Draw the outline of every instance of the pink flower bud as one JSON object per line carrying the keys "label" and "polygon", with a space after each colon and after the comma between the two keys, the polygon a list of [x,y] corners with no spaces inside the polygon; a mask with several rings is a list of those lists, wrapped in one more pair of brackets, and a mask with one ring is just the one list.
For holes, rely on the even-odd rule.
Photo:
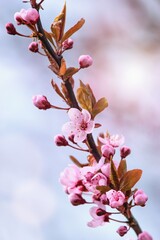
{"label": "pink flower bud", "polygon": [[74,43],[72,39],[70,38],[66,39],[62,44],[62,46],[63,50],[67,50],[73,48],[73,43]]}
{"label": "pink flower bud", "polygon": [[31,42],[29,46],[28,47],[28,48],[30,51],[35,53],[38,52],[39,48],[38,47],[38,43],[36,42]]}
{"label": "pink flower bud", "polygon": [[135,204],[141,206],[145,206],[146,201],[148,200],[148,196],[145,194],[143,190],[137,190],[134,195],[134,200]]}
{"label": "pink flower bud", "polygon": [[86,203],[85,198],[84,200],[80,194],[72,193],[69,195],[69,199],[72,205],[77,206],[83,204],[85,204]]}
{"label": "pink flower bud", "polygon": [[109,201],[109,206],[112,208],[117,208],[121,206],[122,206],[125,201],[125,194],[124,196],[123,192],[114,190],[109,190],[106,194],[107,197]]}
{"label": "pink flower bud", "polygon": [[20,12],[16,12],[14,15],[14,19],[17,23],[19,25],[24,23],[24,20],[23,20],[21,15],[23,11],[27,11],[24,9],[23,8]]}
{"label": "pink flower bud", "polygon": [[22,18],[26,23],[27,24],[36,24],[39,18],[39,14],[37,10],[33,8],[27,10],[25,10],[21,12],[21,16]]}
{"label": "pink flower bud", "polygon": [[37,96],[33,96],[32,100],[34,105],[38,108],[41,109],[45,110],[51,108],[51,105],[48,101],[46,97],[42,95],[35,95]]}
{"label": "pink flower bud", "polygon": [[107,144],[106,145],[102,145],[101,149],[103,156],[107,158],[107,159],[111,159],[109,158],[115,154],[115,150],[111,145]]}
{"label": "pink flower bud", "polygon": [[76,144],[74,140],[74,135],[70,135],[68,138],[68,140],[72,142],[74,144]]}
{"label": "pink flower bud", "polygon": [[125,226],[120,226],[117,230],[116,232],[121,236],[123,236],[128,232],[128,228]]}
{"label": "pink flower bud", "polygon": [[17,34],[16,29],[12,23],[7,23],[5,26],[8,34],[12,35],[16,35]]}
{"label": "pink flower bud", "polygon": [[131,153],[131,149],[129,147],[125,146],[124,146],[120,148],[120,154],[121,158],[125,158]]}
{"label": "pink flower bud", "polygon": [[145,231],[141,233],[138,235],[138,240],[153,240],[153,238],[149,235],[151,234],[149,234]]}
{"label": "pink flower bud", "polygon": [[88,55],[81,55],[78,60],[80,67],[81,68],[86,68],[92,65],[93,61],[91,57]]}
{"label": "pink flower bud", "polygon": [[57,146],[67,146],[68,144],[68,142],[63,135],[57,135],[54,137],[54,141]]}

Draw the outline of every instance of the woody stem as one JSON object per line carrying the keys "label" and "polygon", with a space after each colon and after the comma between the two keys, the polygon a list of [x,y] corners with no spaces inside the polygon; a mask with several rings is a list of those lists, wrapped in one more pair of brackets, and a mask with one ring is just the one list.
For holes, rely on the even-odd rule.
{"label": "woody stem", "polygon": [[128,222],[128,225],[133,229],[137,236],[141,233],[142,233],[142,230],[137,221],[129,209],[129,214],[124,213],[123,215],[127,218]]}
{"label": "woody stem", "polygon": [[[42,42],[44,46],[47,50],[49,53],[53,58],[60,68],[61,64],[62,55],[57,55],[48,41],[45,35],[41,21],[40,17],[37,23],[38,30],[40,34],[39,33],[39,38]],[[102,155],[99,154],[99,153],[94,140],[92,134],[88,134],[87,136],[87,140],[89,145],[89,149],[91,153],[92,153],[98,163]],[[69,97],[72,104],[71,108],[72,107],[76,108],[80,110],[81,109],[76,99],[75,94],[73,90],[72,86],[69,80],[69,79],[65,81],[65,86],[68,92]]]}

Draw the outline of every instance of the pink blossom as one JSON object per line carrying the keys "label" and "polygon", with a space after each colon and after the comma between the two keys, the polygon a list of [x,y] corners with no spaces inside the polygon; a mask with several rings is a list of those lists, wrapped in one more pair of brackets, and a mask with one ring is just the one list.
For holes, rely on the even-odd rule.
{"label": "pink blossom", "polygon": [[[101,168],[102,173],[108,178],[110,177],[111,171],[111,167],[110,163],[105,163]],[[118,168],[119,163],[118,163],[115,161],[113,161],[116,168]]]}
{"label": "pink blossom", "polygon": [[39,14],[37,10],[33,8],[30,9],[26,10],[23,10],[21,13],[21,15],[22,19],[28,24],[36,24],[39,18]]}
{"label": "pink blossom", "polygon": [[101,149],[103,156],[107,158],[107,159],[111,159],[109,158],[115,154],[115,150],[111,145],[107,144],[106,145],[102,145]]}
{"label": "pink blossom", "polygon": [[125,196],[122,191],[109,190],[106,194],[109,201],[109,206],[112,208],[117,208],[123,205],[125,201]]}
{"label": "pink blossom", "polygon": [[78,60],[80,67],[81,68],[86,68],[92,65],[93,61],[91,57],[88,55],[81,55]]}
{"label": "pink blossom", "polygon": [[73,43],[74,43],[72,39],[70,38],[69,38],[65,40],[62,44],[63,51],[66,50],[73,48]]}
{"label": "pink blossom", "polygon": [[93,219],[87,224],[88,226],[93,228],[104,225],[105,222],[109,222],[109,214],[106,212],[105,207],[105,206],[101,204],[101,207],[92,207],[90,210],[90,215],[91,215]]}
{"label": "pink blossom", "polygon": [[145,194],[143,190],[137,190],[134,194],[134,200],[135,204],[141,206],[145,206],[146,201],[148,200],[148,196]]}
{"label": "pink blossom", "polygon": [[84,141],[86,138],[87,134],[88,134],[92,132],[95,125],[94,121],[92,119],[91,121],[91,116],[89,112],[87,110],[83,109],[81,111],[75,108],[71,108],[68,112],[68,113],[70,120],[70,121],[64,124],[61,130],[69,136],[74,135],[74,142]]}
{"label": "pink blossom", "polygon": [[14,15],[14,18],[18,25],[23,24],[25,23],[24,19],[22,17],[23,12],[27,11],[25,9],[21,9],[21,11],[20,12],[16,12]]}
{"label": "pink blossom", "polygon": [[150,234],[145,231],[141,233],[138,235],[138,240],[153,240],[153,239],[150,235]]}
{"label": "pink blossom", "polygon": [[33,96],[32,99],[33,103],[37,108],[45,110],[51,108],[51,104],[50,104],[45,96],[41,95],[35,95],[37,96]]}
{"label": "pink blossom", "polygon": [[131,149],[130,148],[126,146],[122,146],[120,149],[120,154],[121,158],[125,158],[131,153]]}
{"label": "pink blossom", "polygon": [[79,194],[75,193],[72,193],[69,195],[69,199],[72,205],[76,206],[81,205],[86,203],[86,200]]}
{"label": "pink blossom", "polygon": [[54,141],[57,146],[67,146],[68,144],[68,142],[63,135],[58,134],[58,136],[57,134],[54,138]]}
{"label": "pink blossom", "polygon": [[12,23],[7,23],[5,26],[8,34],[12,35],[16,35],[17,34],[16,29]]}
{"label": "pink blossom", "polygon": [[125,226],[120,226],[116,232],[121,236],[123,236],[128,232],[128,228]]}
{"label": "pink blossom", "polygon": [[63,172],[61,172],[60,177],[60,183],[64,186],[66,193],[74,193],[81,194],[84,187],[83,186],[81,183],[81,174],[79,169],[76,165],[72,165],[70,166],[66,168],[65,168]]}
{"label": "pink blossom", "polygon": [[104,144],[108,144],[112,146],[113,147],[118,147],[123,144],[124,144],[124,137],[125,136],[116,134],[114,135],[108,136],[104,138],[100,137],[99,138],[100,142],[102,142]]}
{"label": "pink blossom", "polygon": [[36,24],[39,18],[39,14],[37,10],[33,8],[26,10],[25,9],[21,9],[21,11],[20,12],[16,12],[14,15],[14,18],[18,25],[23,24]]}
{"label": "pink blossom", "polygon": [[29,46],[28,47],[28,48],[30,51],[35,53],[38,52],[39,48],[38,47],[38,43],[34,41],[32,42],[31,42]]}

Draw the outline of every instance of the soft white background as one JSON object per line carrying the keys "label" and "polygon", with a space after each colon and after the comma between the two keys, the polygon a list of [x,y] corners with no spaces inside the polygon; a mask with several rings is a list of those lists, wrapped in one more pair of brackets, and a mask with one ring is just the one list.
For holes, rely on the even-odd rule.
{"label": "soft white background", "polygon": [[[28,8],[29,4],[24,4],[19,0],[1,0],[0,5],[0,145],[0,240],[48,240],[53,239],[76,240],[87,239],[116,240],[121,239],[115,232],[119,225],[114,223],[106,224],[106,226],[93,229],[88,228],[86,224],[90,219],[88,206],[75,207],[71,206],[59,183],[59,173],[70,163],[68,155],[73,154],[84,161],[86,154],[79,154],[67,148],[57,148],[53,142],[54,135],[61,132],[61,125],[68,120],[64,112],[52,111],[40,111],[32,105],[32,96],[38,94],[45,94],[53,104],[63,106],[63,102],[55,95],[49,82],[52,78],[57,79],[48,68],[48,63],[45,58],[27,51],[28,46],[31,41],[14,36],[7,35],[5,29],[5,23],[12,22],[14,13],[22,8]],[[158,0],[104,0],[98,1],[94,0],[80,1],[67,0],[67,29],[82,17],[86,18],[86,24],[73,38],[75,42],[73,49],[65,54],[69,66],[77,66],[77,60],[80,54],[90,54],[94,60],[93,66],[79,73],[75,77],[77,84],[80,78],[85,82],[89,82],[93,89],[97,98],[104,96],[109,100],[109,108],[96,119],[104,125],[99,131],[108,131],[112,134],[117,133],[125,135],[126,142],[132,149],[132,154],[128,159],[129,168],[143,168],[143,176],[138,186],[148,194],[149,200],[145,208],[137,208],[134,212],[143,229],[151,233],[154,240],[160,239],[159,227],[160,197],[160,164],[159,160],[160,150],[160,116],[159,105],[160,99],[159,95],[160,83],[160,45],[159,41],[160,19],[160,4]],[[42,14],[42,18],[45,27],[49,30],[49,25],[62,8],[64,1],[46,0]],[[131,231],[124,239],[136,239],[135,234]],[[17,30],[26,33],[30,33],[21,25]],[[97,129],[95,135],[99,134]]]}

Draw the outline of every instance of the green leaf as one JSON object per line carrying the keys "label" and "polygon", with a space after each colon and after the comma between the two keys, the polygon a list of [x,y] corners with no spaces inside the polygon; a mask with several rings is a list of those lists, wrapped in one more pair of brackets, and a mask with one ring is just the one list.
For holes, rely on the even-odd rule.
{"label": "green leaf", "polygon": [[95,104],[93,107],[92,114],[93,118],[98,114],[103,111],[107,106],[108,108],[108,103],[106,99],[107,98],[102,97],[104,98],[99,99]]}
{"label": "green leaf", "polygon": [[119,182],[117,170],[114,164],[113,160],[110,161],[111,173],[110,178],[111,182],[113,185],[115,190],[119,190],[119,184],[120,186]]}
{"label": "green leaf", "polygon": [[120,179],[121,179],[126,172],[127,170],[127,166],[125,158],[124,160],[123,158],[120,162],[119,166],[118,167],[118,175]]}
{"label": "green leaf", "polygon": [[142,170],[140,169],[132,169],[134,170],[127,171],[123,176],[120,181],[120,190],[124,192],[129,191],[127,190],[131,190],[132,187],[138,182],[141,177],[142,173]]}
{"label": "green leaf", "polygon": [[63,42],[71,36],[81,28],[85,22],[85,21],[82,17],[78,22],[65,33],[62,38],[61,42]]}

